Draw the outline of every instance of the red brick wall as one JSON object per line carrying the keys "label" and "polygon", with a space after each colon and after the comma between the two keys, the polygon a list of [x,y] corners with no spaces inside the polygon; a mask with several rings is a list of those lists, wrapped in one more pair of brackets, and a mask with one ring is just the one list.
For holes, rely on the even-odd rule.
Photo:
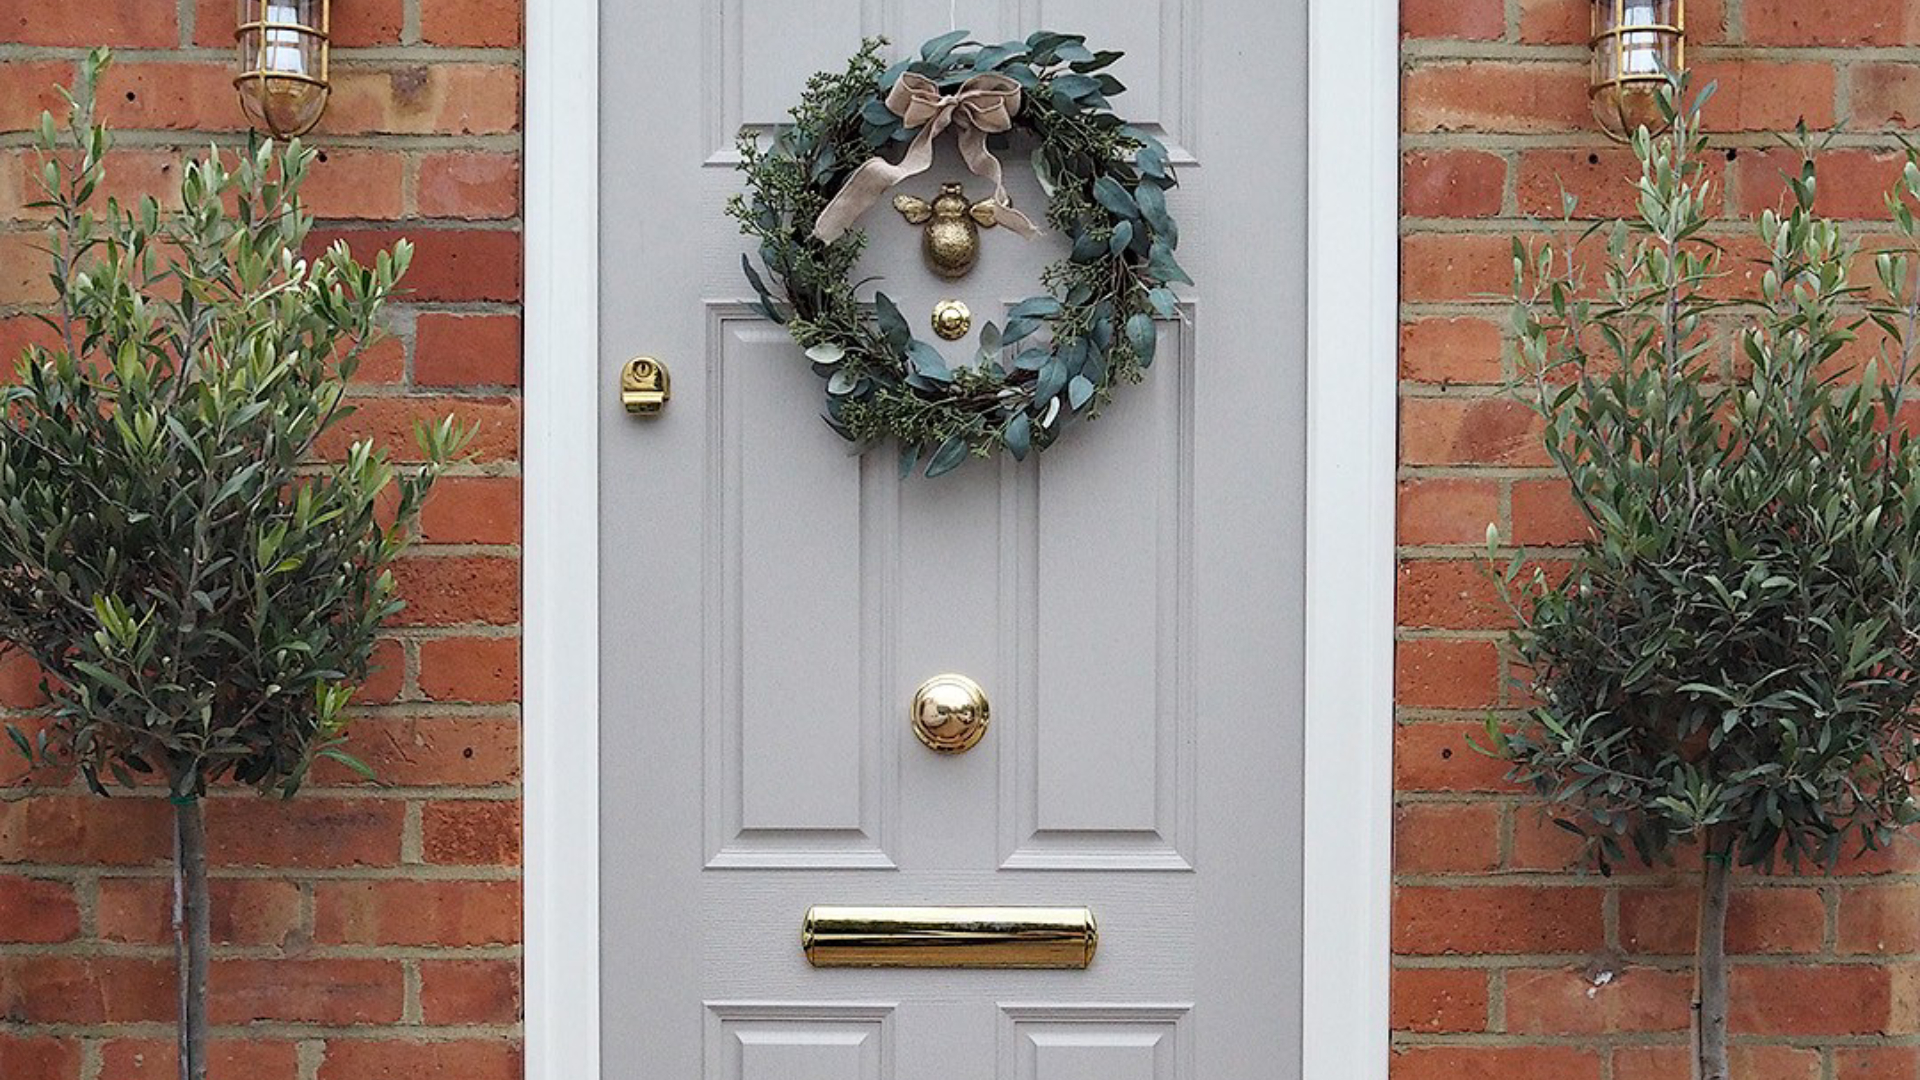
{"label": "red brick wall", "polygon": [[[355,428],[410,450],[410,419],[454,412],[481,425],[476,461],[445,482],[425,513],[426,542],[399,571],[412,605],[395,628],[353,741],[381,775],[381,788],[330,770],[289,806],[231,793],[210,803],[219,956],[212,972],[219,1080],[507,1080],[520,1075],[518,623],[521,4],[516,0],[337,0],[336,96],[313,142],[325,150],[308,190],[326,235],[344,235],[365,253],[403,233],[418,244],[409,300],[394,311],[395,338],[363,369]],[[75,786],[26,798],[0,788],[0,1078],[7,1080],[143,1080],[173,1075],[167,804],[155,798],[95,799]],[[180,150],[233,139],[242,122],[228,79],[235,0],[0,0],[0,133],[34,123],[90,45],[112,44],[120,55],[101,96],[124,149],[112,166],[117,190],[172,186]],[[22,314],[48,295],[26,188],[32,155],[18,135],[0,135],[0,353],[11,359],[31,327]],[[0,709],[13,718],[33,715],[33,683],[15,666],[0,666]]]}
{"label": "red brick wall", "polygon": [[[1666,1080],[1687,1077],[1692,897],[1685,875],[1627,871],[1607,880],[1574,873],[1569,844],[1464,741],[1487,711],[1507,704],[1497,649],[1502,617],[1478,560],[1488,522],[1544,558],[1577,535],[1562,491],[1542,462],[1526,411],[1500,398],[1504,309],[1488,297],[1510,288],[1509,236],[1529,230],[1529,216],[1558,217],[1562,186],[1598,213],[1626,210],[1631,157],[1598,137],[1584,98],[1587,0],[1404,0],[1402,360],[1394,1033],[1396,1080]],[[1850,863],[1833,876],[1748,878],[1734,905],[1736,1069],[1743,1080],[1913,1080],[1920,1071],[1920,860],[1909,847],[1896,857]],[[1706,117],[1721,136],[1729,207],[1747,212],[1779,197],[1774,135],[1800,120],[1841,131],[1823,171],[1823,210],[1871,225],[1900,160],[1895,135],[1920,118],[1920,0],[1692,0],[1695,70],[1722,86]]]}

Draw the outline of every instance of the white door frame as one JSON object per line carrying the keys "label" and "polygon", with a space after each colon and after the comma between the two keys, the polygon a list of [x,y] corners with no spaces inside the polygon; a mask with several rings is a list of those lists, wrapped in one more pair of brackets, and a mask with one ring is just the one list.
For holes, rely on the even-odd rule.
{"label": "white door frame", "polygon": [[[1388,1061],[1398,196],[1398,0],[1310,0],[1309,205],[1304,842],[1303,1075],[1307,1080],[1386,1080]],[[598,823],[598,417],[613,386],[601,378],[598,335],[598,0],[529,0],[526,46],[523,640],[525,1043],[527,1080],[596,1080],[600,1077]]]}

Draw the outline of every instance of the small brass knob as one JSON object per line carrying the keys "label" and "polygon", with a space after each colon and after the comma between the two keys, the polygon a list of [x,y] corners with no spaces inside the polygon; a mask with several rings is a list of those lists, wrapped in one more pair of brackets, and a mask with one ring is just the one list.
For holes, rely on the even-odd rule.
{"label": "small brass knob", "polygon": [[932,314],[932,327],[941,338],[950,341],[956,341],[966,336],[971,326],[971,312],[966,304],[957,300],[947,300],[936,304]]}
{"label": "small brass knob", "polygon": [[916,736],[929,748],[939,753],[956,754],[969,750],[983,738],[990,723],[989,703],[983,688],[971,678],[957,674],[942,674],[929,679],[919,687],[913,698],[911,709],[911,723]]}
{"label": "small brass knob", "polygon": [[627,412],[636,415],[656,415],[662,411],[670,397],[670,376],[665,364],[651,357],[641,356],[628,361],[621,371],[620,386],[622,403]]}

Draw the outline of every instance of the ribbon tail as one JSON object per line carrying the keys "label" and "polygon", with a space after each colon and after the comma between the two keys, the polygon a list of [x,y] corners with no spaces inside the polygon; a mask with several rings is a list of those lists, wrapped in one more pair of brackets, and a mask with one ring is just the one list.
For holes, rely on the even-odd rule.
{"label": "ribbon tail", "polygon": [[876,155],[866,162],[852,175],[817,219],[812,236],[830,244],[840,238],[867,209],[892,187],[911,177],[927,170],[932,165],[934,141],[946,125],[936,120],[924,126],[897,166]]}
{"label": "ribbon tail", "polygon": [[1027,239],[1033,239],[1040,231],[1028,217],[1014,207],[1004,184],[1001,164],[986,146],[987,134],[976,127],[967,127],[961,135],[960,144],[965,162],[973,173],[990,181],[994,186],[995,224],[1006,228]]}

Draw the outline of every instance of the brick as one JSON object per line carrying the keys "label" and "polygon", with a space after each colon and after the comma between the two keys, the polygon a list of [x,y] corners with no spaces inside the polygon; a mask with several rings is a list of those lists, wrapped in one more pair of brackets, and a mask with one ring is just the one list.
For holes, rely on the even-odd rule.
{"label": "brick", "polygon": [[67,883],[16,876],[0,876],[0,943],[50,944],[73,940],[79,933],[80,925],[78,905],[71,886]]}
{"label": "brick", "polygon": [[521,538],[521,483],[517,477],[443,477],[436,485],[422,511],[421,533],[428,542],[451,544],[517,544]]}
{"label": "brick", "polygon": [[1489,974],[1486,970],[1464,969],[1403,969],[1395,969],[1392,975],[1391,1023],[1394,1030],[1427,1034],[1480,1032],[1487,1030],[1489,1011]]}
{"label": "brick", "polygon": [[503,1041],[477,1039],[418,1043],[365,1040],[333,1040],[327,1046],[317,1080],[521,1080],[521,1051],[517,1044]]}
{"label": "brick", "polygon": [[404,807],[391,800],[311,798],[269,803],[245,797],[208,800],[209,858],[215,866],[258,866],[300,868],[326,868],[356,866],[392,866],[398,864]]}
{"label": "brick", "polygon": [[[1812,953],[1821,949],[1825,936],[1825,904],[1816,888],[1736,888],[1729,910],[1728,949],[1735,955]],[[1683,887],[1623,890],[1620,900],[1620,932],[1622,945],[1632,953],[1651,955],[1689,955],[1694,951],[1698,903],[1698,892],[1689,884]]]}
{"label": "brick", "polygon": [[34,709],[47,705],[48,699],[43,687],[43,675],[39,666],[22,653],[11,649],[0,652],[0,707],[15,709]]}
{"label": "brick", "polygon": [[1540,440],[1541,425],[1537,416],[1526,404],[1506,398],[1405,398],[1400,402],[1402,463],[1408,465],[1545,465],[1548,459]]}
{"label": "brick", "polygon": [[[254,1080],[287,1080],[298,1075],[297,1050],[294,1043],[254,1037],[241,1039],[215,1039],[209,1044],[209,1075],[248,1077]],[[115,1039],[104,1044],[101,1051],[102,1066],[99,1080],[177,1080],[179,1073],[176,1043],[155,1039]]]}
{"label": "brick", "polygon": [[46,304],[52,302],[55,296],[49,277],[51,266],[49,259],[39,248],[43,238],[36,233],[0,233],[0,303],[29,304]]}
{"label": "brick", "polygon": [[1470,722],[1427,722],[1403,724],[1396,727],[1394,768],[1397,790],[1409,791],[1486,792],[1512,790],[1512,785],[1504,779],[1510,767],[1506,762],[1479,752],[1467,740],[1474,739],[1484,745],[1486,739],[1485,724]]}
{"label": "brick", "polygon": [[100,117],[114,129],[157,129],[196,132],[218,132],[244,130],[247,123],[233,86],[231,65],[224,62],[180,61],[124,61],[115,63],[101,79],[99,90]]}
{"label": "brick", "polygon": [[1400,11],[1401,32],[1403,37],[1484,40],[1498,40],[1505,32],[1505,0],[1401,0]]}
{"label": "brick", "polygon": [[1905,130],[1920,123],[1920,69],[1910,63],[1866,63],[1852,66],[1849,71],[1850,127],[1866,130]]}
{"label": "brick", "polygon": [[1494,643],[1487,641],[1462,641],[1423,639],[1398,642],[1395,651],[1396,700],[1403,707],[1469,709],[1491,707],[1497,703],[1501,676],[1501,667]]}
{"label": "brick", "polygon": [[[1629,149],[1532,149],[1521,156],[1516,183],[1516,195],[1520,214],[1548,219],[1560,219],[1565,213],[1565,197],[1572,196],[1576,201],[1575,218],[1586,219],[1598,217],[1638,217],[1638,184],[1642,167]],[[1719,190],[1718,167],[1709,169],[1707,180]],[[1710,213],[1719,207],[1717,196],[1709,205]]]}
{"label": "brick", "polygon": [[417,189],[418,210],[424,216],[461,219],[501,219],[515,217],[519,212],[520,170],[517,157],[506,154],[463,153],[425,155],[419,161]]}
{"label": "brick", "polygon": [[83,4],[35,4],[20,0],[0,4],[0,40],[16,45],[152,47],[177,45],[179,34],[176,8],[171,4],[156,3],[151,0],[96,0]]}
{"label": "brick", "polygon": [[1570,1047],[1540,1046],[1461,1046],[1457,1047],[1405,1047],[1394,1050],[1390,1066],[1391,1080],[1597,1080],[1601,1075],[1601,1058],[1595,1050]]}
{"label": "brick", "polygon": [[[1759,1080],[1821,1080],[1821,1056],[1818,1051],[1781,1046],[1734,1046],[1730,1052],[1730,1064],[1734,1075]],[[1689,1074],[1691,1055],[1685,1047],[1626,1047],[1615,1052],[1613,1080],[1669,1080]]]}
{"label": "brick", "polygon": [[[1819,154],[1816,210],[1826,216],[1857,219],[1888,219],[1887,194],[1900,177],[1906,161],[1906,154],[1847,149],[1829,149]],[[1788,175],[1797,177],[1801,168],[1801,154],[1790,150],[1742,151],[1735,168],[1739,179],[1738,211],[1750,217],[1770,208],[1784,210],[1793,204],[1787,186]]]}
{"label": "brick", "polygon": [[1635,967],[1616,970],[1611,966],[1581,969],[1521,970],[1507,972],[1505,986],[1507,1030],[1516,1035],[1584,1035],[1686,1031],[1691,1024],[1692,973]]}
{"label": "brick", "polygon": [[444,626],[470,624],[506,625],[517,621],[519,606],[519,563],[516,559],[487,556],[420,556],[398,560],[391,569],[408,606],[390,621],[397,626]]}
{"label": "brick", "polygon": [[1508,302],[1513,294],[1514,255],[1511,235],[1439,233],[1415,233],[1401,238],[1401,276],[1402,300],[1409,302]]}
{"label": "brick", "polygon": [[1397,526],[1402,544],[1480,544],[1484,542],[1487,524],[1497,522],[1499,507],[1498,485],[1486,479],[1423,478],[1403,481],[1399,487]]}
{"label": "brick", "polygon": [[519,692],[519,651],[517,639],[509,638],[430,639],[421,644],[420,690],[429,700],[492,703],[517,700]]}
{"label": "brick", "polygon": [[1394,867],[1399,874],[1475,873],[1493,871],[1499,864],[1499,808],[1491,805],[1417,804],[1397,807],[1394,814]]}
{"label": "brick", "polygon": [[1505,61],[1469,61],[1416,64],[1403,78],[1403,129],[1409,132],[1555,133],[1588,130],[1592,124],[1584,65],[1514,63]]}
{"label": "brick", "polygon": [[1889,1046],[1885,1047],[1841,1047],[1834,1050],[1835,1080],[1911,1080],[1920,1070],[1920,1048],[1908,1046]]}
{"label": "brick", "polygon": [[1393,930],[1393,949],[1401,955],[1489,955],[1590,952],[1605,946],[1601,912],[1602,890],[1584,887],[1499,885],[1446,887],[1402,886],[1395,890],[1396,921]]}
{"label": "brick", "polygon": [[[54,348],[60,343],[59,334],[30,315],[0,316],[0,371],[11,382],[13,366],[29,347]],[[0,658],[0,663],[9,662]]]}
{"label": "brick", "polygon": [[344,62],[335,67],[332,100],[318,130],[325,135],[398,134],[437,134],[470,135],[507,134],[518,130],[520,113],[520,78],[518,70],[507,65],[458,63],[375,65]]}
{"label": "brick", "polygon": [[1522,806],[1513,811],[1513,836],[1510,856],[1507,869],[1532,872],[1572,872],[1585,868],[1588,863],[1588,850],[1585,838],[1557,825],[1539,806]]}
{"label": "brick", "polygon": [[522,352],[522,323],[517,315],[465,315],[422,313],[416,323],[415,382],[421,386],[510,387],[520,384]]}
{"label": "brick", "polygon": [[1504,200],[1506,161],[1498,155],[1481,151],[1453,150],[1412,152],[1406,155],[1402,164],[1402,214],[1418,217],[1492,217],[1500,214]]}
{"label": "brick", "polygon": [[307,210],[318,217],[387,220],[399,218],[403,212],[403,190],[406,161],[403,155],[392,151],[328,149],[317,154],[302,191]]}
{"label": "brick", "polygon": [[171,862],[174,817],[166,803],[156,799],[134,798],[100,799],[93,796],[42,794],[28,801],[0,801],[0,864],[28,862],[46,864],[136,866]]}
{"label": "brick", "polygon": [[[421,717],[400,719],[368,718],[357,720],[350,729],[346,750],[371,768],[378,783],[398,787],[449,786],[478,787],[514,784],[520,779],[519,721],[512,719],[447,717]],[[315,765],[314,783],[327,785],[359,785],[374,782],[337,763],[322,761]]]}
{"label": "brick", "polygon": [[405,675],[405,663],[404,650],[398,641],[387,639],[376,642],[371,660],[371,667],[368,679],[356,689],[353,700],[361,704],[384,704],[397,700],[403,688]]}
{"label": "brick", "polygon": [[1841,891],[1838,944],[1839,952],[1851,954],[1906,954],[1920,952],[1920,886],[1898,885],[1894,886],[1854,887]]}
{"label": "brick", "polygon": [[1744,20],[1747,40],[1753,44],[1767,46],[1819,46],[1838,47],[1920,44],[1920,7],[1883,0],[1826,0],[1814,5],[1795,0],[1746,0]]}
{"label": "brick", "polygon": [[30,1024],[77,1024],[173,1022],[177,1013],[177,985],[171,960],[98,956],[0,955],[0,1015],[14,1022]]}
{"label": "brick", "polygon": [[1703,114],[1703,121],[1708,131],[1772,133],[1790,130],[1803,119],[1811,129],[1825,129],[1835,125],[1836,68],[1826,62],[1779,62],[1745,59],[1705,61],[1693,66],[1698,84],[1718,83],[1718,92]]}
{"label": "brick", "polygon": [[1580,543],[1591,535],[1590,524],[1574,499],[1567,481],[1558,478],[1549,480],[1523,480],[1515,482],[1511,494],[1513,525],[1512,542],[1519,545],[1543,545],[1566,546]]}
{"label": "brick", "polygon": [[520,288],[521,240],[517,232],[494,230],[438,229],[418,230],[376,229],[316,230],[309,236],[305,254],[315,257],[336,241],[345,241],[360,261],[370,263],[379,251],[388,250],[402,238],[414,244],[415,257],[403,285],[414,301],[431,302],[518,301]]}
{"label": "brick", "polygon": [[1733,968],[1730,993],[1730,1026],[1736,1034],[1804,1037],[1868,1035],[1886,1031],[1892,1018],[1892,979],[1887,968],[1861,966],[1740,966]]}
{"label": "brick", "polygon": [[520,855],[520,808],[518,802],[464,801],[426,804],[423,810],[423,848],[428,863],[444,865],[517,865]]}
{"label": "brick", "polygon": [[[217,945],[286,946],[299,943],[302,922],[300,888],[291,882],[254,879],[216,879],[210,883],[212,937]],[[108,878],[100,881],[96,912],[98,935],[105,941],[132,944],[172,944],[174,937],[172,922],[173,884],[170,878]]]}
{"label": "brick", "polygon": [[421,0],[421,38],[430,44],[484,47],[512,47],[521,42],[521,9],[519,5],[499,3],[495,0]]}
{"label": "brick", "polygon": [[1400,627],[1451,629],[1499,629],[1507,627],[1513,619],[1501,598],[1500,587],[1492,575],[1504,570],[1504,565],[1490,566],[1484,556],[1465,559],[1402,559],[1397,570],[1397,620]]}
{"label": "brick", "polygon": [[[351,386],[385,385],[390,386],[402,383],[406,380],[406,342],[399,336],[389,332],[368,343],[359,351],[354,369],[348,380]],[[343,356],[346,350],[335,350]],[[350,348],[357,343],[346,343]],[[337,363],[342,356],[336,356]]]}
{"label": "brick", "polygon": [[1499,384],[1504,380],[1502,331],[1498,324],[1488,320],[1473,318],[1431,318],[1403,324],[1400,333],[1400,375],[1411,381],[1440,384]]}
{"label": "brick", "polygon": [[[72,83],[77,67],[72,61],[0,59],[0,129],[18,131],[36,128],[42,112],[52,112],[57,120],[65,117],[65,105],[56,87]],[[40,10],[36,7],[32,14],[37,19]],[[76,6],[75,10],[83,12],[87,9]]]}
{"label": "brick", "polygon": [[500,461],[516,457],[519,447],[520,403],[513,399],[383,397],[354,400],[355,413],[331,429],[319,443],[321,454],[338,458],[353,442],[370,439],[400,463],[422,459],[414,435],[414,424],[436,423],[450,415],[475,433],[465,452],[476,462]]}
{"label": "brick", "polygon": [[[392,45],[400,43],[404,19],[402,0],[353,0],[349,3],[336,1],[332,6],[332,38],[336,45],[350,47]],[[227,48],[233,46],[238,6],[230,0],[196,0],[196,43],[203,46]]]}
{"label": "brick", "polygon": [[263,1022],[300,1022],[326,1024],[370,1024],[399,1022],[402,1014],[404,982],[401,964],[397,961],[362,959],[318,959],[317,958],[215,959],[209,978],[209,1015],[215,1024],[237,1024]]}
{"label": "brick", "polygon": [[[1588,45],[1592,32],[1591,5],[1583,3],[1567,3],[1562,0],[1521,0],[1519,41],[1529,44]],[[1726,41],[1726,0],[1689,0],[1687,7],[1688,41],[1692,44],[1716,44]]]}
{"label": "brick", "polygon": [[511,1024],[519,1021],[522,1013],[522,986],[520,965],[514,961],[486,960],[427,960],[419,964],[421,978],[420,999],[424,1023],[438,1025],[489,1024]]}
{"label": "brick", "polygon": [[315,941],[325,945],[399,946],[475,946],[515,944],[520,940],[520,883],[513,881],[381,881],[377,882],[322,882],[315,886]]}
{"label": "brick", "polygon": [[78,1080],[81,1060],[81,1049],[79,1043],[69,1038],[42,1037],[0,1033],[0,1076],[28,1078],[32,1080]]}

